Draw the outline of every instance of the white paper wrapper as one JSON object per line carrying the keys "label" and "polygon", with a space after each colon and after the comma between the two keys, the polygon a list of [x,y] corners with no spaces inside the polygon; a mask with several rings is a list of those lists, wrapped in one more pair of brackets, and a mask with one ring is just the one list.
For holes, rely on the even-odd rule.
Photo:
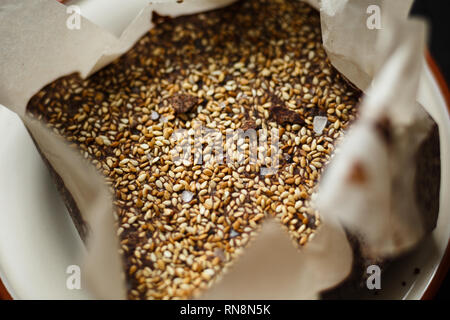
{"label": "white paper wrapper", "polygon": [[[391,53],[386,45],[391,46],[391,50],[397,47],[395,42],[402,40],[391,22],[396,21],[405,26],[408,12],[413,0],[397,1],[380,0],[376,1],[364,0],[358,1],[334,0],[321,0],[321,22],[323,43],[328,55],[334,66],[359,88],[365,91],[386,57]],[[410,45],[418,46],[414,49],[420,49],[424,44],[414,42]],[[371,29],[373,25],[381,29]],[[419,34],[417,39],[424,36]],[[374,18],[380,20],[372,20],[370,16]],[[379,27],[375,23],[379,21]],[[389,39],[392,35],[393,39]]]}
{"label": "white paper wrapper", "polygon": [[[270,220],[264,224],[260,233],[233,267],[201,298],[276,298],[283,299],[316,298],[322,290],[335,286],[350,273],[352,265],[352,252],[341,225],[362,234],[372,255],[394,255],[416,244],[423,235],[423,229],[414,224],[417,215],[413,204],[393,201],[402,195],[390,193],[392,189],[383,188],[384,184],[398,180],[408,198],[411,191],[407,187],[412,173],[406,164],[428,129],[428,123],[420,122],[424,117],[424,111],[414,103],[423,48],[424,24],[417,22],[409,22],[405,19],[411,0],[395,6],[386,1],[322,1],[321,17],[324,45],[334,66],[360,88],[367,89],[373,77],[379,80],[367,91],[370,96],[363,104],[361,116],[348,136],[321,186],[320,200],[323,222],[314,239],[299,253],[276,221]],[[90,12],[91,16],[101,27],[84,18],[81,19],[82,29],[76,30],[54,26],[65,25],[67,18],[66,7],[52,0],[29,1],[5,0],[0,5],[0,66],[0,102],[20,115],[35,140],[38,147],[69,190],[90,228],[85,268],[86,284],[97,298],[126,298],[126,293],[114,227],[110,196],[102,187],[102,178],[92,173],[93,169],[84,162],[58,138],[25,114],[26,103],[42,87],[61,76],[77,72],[84,76],[88,76],[124,53],[152,26],[150,17],[153,9],[164,15],[176,16],[208,10],[230,4],[232,0],[186,0],[181,4],[171,1],[143,6],[131,23],[115,26],[97,17],[94,10]],[[340,185],[343,172],[349,171],[350,160],[361,160],[370,176],[382,169],[387,174],[378,176],[365,188]],[[389,118],[395,130],[395,152],[388,152],[372,128],[381,115]],[[367,7],[374,4],[381,8],[382,30],[369,30],[366,25]],[[372,203],[376,204],[370,217],[374,227],[369,228],[361,222],[368,218],[360,214]],[[405,140],[411,144],[412,149],[400,148]],[[378,235],[386,233],[391,236],[386,242]],[[398,167],[409,169],[401,174],[395,174]],[[319,8],[319,1],[309,1],[314,7]],[[131,1],[135,9],[138,1]],[[411,220],[411,224],[404,224],[405,220]],[[123,10],[130,16],[131,10]],[[368,157],[369,152],[377,156]]]}
{"label": "white paper wrapper", "polygon": [[[399,254],[411,248],[421,239],[425,232],[425,226],[419,211],[418,200],[415,192],[416,152],[430,131],[434,122],[416,101],[420,73],[422,69],[425,33],[425,25],[419,21],[403,21],[392,14],[398,11],[401,18],[409,7],[394,8],[383,2],[380,8],[388,13],[383,15],[382,29],[376,32],[366,28],[360,38],[365,52],[358,51],[357,44],[346,36],[345,40],[351,43],[348,47],[344,42],[330,41],[336,31],[348,36],[352,30],[360,30],[361,21],[349,19],[344,23],[340,19],[352,10],[366,7],[373,2],[358,1],[357,7],[348,4],[336,9],[329,8],[322,12],[322,16],[332,14],[329,18],[322,18],[325,45],[335,66],[355,83],[366,90],[366,96],[361,106],[360,118],[349,131],[344,142],[325,175],[318,193],[317,205],[321,214],[325,216],[332,215],[338,217],[345,227],[353,233],[357,234],[364,243],[363,250],[365,255],[372,258],[391,257]],[[353,57],[349,52],[357,52]]]}
{"label": "white paper wrapper", "polygon": [[300,251],[278,221],[270,219],[263,224],[261,231],[238,260],[217,284],[200,296],[201,299],[211,299],[215,300],[226,299],[282,299],[286,300],[293,299],[315,299],[319,298],[319,293],[337,284],[347,277],[351,270],[352,257],[353,253],[344,232],[335,220],[325,220],[313,240],[304,247]]}

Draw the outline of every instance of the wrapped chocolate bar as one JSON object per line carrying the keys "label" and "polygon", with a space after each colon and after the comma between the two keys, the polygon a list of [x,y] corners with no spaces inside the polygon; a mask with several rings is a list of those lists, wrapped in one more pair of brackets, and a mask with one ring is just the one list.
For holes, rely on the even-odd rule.
{"label": "wrapped chocolate bar", "polygon": [[[1,58],[2,68],[0,102],[20,115],[50,171],[87,249],[83,259],[84,284],[95,298],[161,299],[199,298],[210,299],[317,299],[323,291],[337,286],[355,271],[354,260],[374,261],[391,259],[414,247],[434,225],[439,205],[439,147],[436,126],[416,100],[425,34],[424,23],[405,19],[410,3],[400,5],[376,4],[383,21],[368,22],[367,8],[375,4],[366,2],[328,1],[306,3],[302,1],[168,1],[144,5],[136,1],[115,12],[129,15],[128,23],[108,23],[108,19],[97,19],[95,9],[86,13],[97,25],[72,10],[68,15],[65,5],[50,0],[37,2],[7,1],[0,6]],[[29,18],[31,12],[39,13],[39,18]]]}

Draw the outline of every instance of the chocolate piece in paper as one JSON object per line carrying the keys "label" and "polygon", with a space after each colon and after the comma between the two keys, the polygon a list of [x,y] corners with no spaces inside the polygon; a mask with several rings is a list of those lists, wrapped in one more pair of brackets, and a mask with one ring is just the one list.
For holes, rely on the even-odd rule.
{"label": "chocolate piece in paper", "polygon": [[[247,245],[251,235],[268,215],[277,216],[289,229],[290,234],[300,246],[308,246],[321,219],[308,203],[323,168],[328,164],[335,140],[355,117],[360,92],[350,87],[330,65],[321,45],[319,15],[305,3],[285,1],[278,3],[255,1],[246,1],[218,11],[173,19],[160,17],[155,27],[121,58],[87,79],[74,75],[64,77],[48,85],[35,95],[27,107],[34,117],[44,122],[71,143],[104,175],[118,210],[118,231],[129,288],[129,297],[134,299],[157,298],[189,298],[196,290],[204,289],[233,262],[238,252]],[[252,126],[251,121],[267,131],[277,129],[281,137],[268,136],[272,141],[279,140],[283,156],[271,152],[254,165],[234,153],[226,163],[204,154],[201,165],[190,164],[189,159],[175,160],[171,152],[179,146],[171,137],[174,132],[195,130],[200,126],[215,131],[225,138],[230,130]],[[318,101],[330,115],[330,125],[319,135],[314,131],[312,110],[318,107]],[[274,164],[275,175],[265,178],[261,177],[260,166]],[[196,143],[206,146],[213,138],[206,133]],[[217,249],[225,250],[225,259],[219,259],[210,253]],[[186,205],[182,195],[185,190],[192,193],[193,199]],[[296,38],[295,42],[287,47],[276,44]],[[279,22],[288,19],[281,34],[278,28]],[[220,145],[226,150],[226,140],[222,139]],[[251,149],[242,154],[249,159]],[[300,75],[310,69],[308,78]],[[333,96],[328,98],[324,93],[333,91]],[[152,111],[162,118],[151,118]],[[297,268],[297,258],[290,268]],[[185,30],[181,37],[177,30]],[[306,52],[303,45],[310,45]],[[181,285],[177,279],[185,279]]]}
{"label": "chocolate piece in paper", "polygon": [[[95,287],[104,289],[104,292],[98,293],[97,297],[107,297],[112,293],[117,294],[120,290],[115,289],[105,290],[107,287],[108,283],[111,284],[115,284],[120,283],[120,281],[119,277],[111,277],[108,279],[103,278],[103,281],[98,281],[100,279],[97,279],[96,275],[102,275],[102,267],[105,266],[117,266],[117,264],[113,263],[96,263],[97,261],[91,257],[87,259],[87,263],[88,262],[97,267],[97,272],[93,272],[89,273],[93,276],[93,281],[97,280],[97,285]],[[3,103],[7,103],[9,107],[23,107],[23,109],[18,111],[23,116],[25,107],[24,102],[25,104],[28,100],[30,95],[25,94],[21,93],[17,94],[13,92],[9,89],[11,88],[6,88],[5,90],[4,86],[0,92],[0,96],[1,100]],[[70,65],[70,67],[65,66],[64,68],[65,64],[60,64],[62,65],[55,64],[55,70],[56,70],[60,69],[60,71],[64,70],[64,72],[48,73],[49,77],[53,80],[57,77],[54,75],[58,73],[58,76],[62,76],[66,74],[69,74],[76,70],[73,69],[73,65]],[[26,87],[27,87],[28,93],[32,92],[34,93],[37,89],[42,87],[50,81],[48,81],[42,80],[38,86],[35,82],[34,84],[30,86],[26,83],[22,84]],[[309,256],[307,260],[313,262],[318,262],[322,261],[323,263],[323,260],[321,259],[323,255],[329,253],[329,252],[325,250],[318,256],[313,254]],[[336,279],[335,279],[330,282],[325,281],[322,279],[316,279],[316,284],[321,282],[322,281],[327,284],[330,285],[330,283],[336,283],[341,279],[345,277],[345,272],[340,274],[339,275]],[[94,240],[95,241],[92,241],[95,246],[96,244],[98,249],[100,249],[99,252],[105,252],[104,248],[110,248],[115,246],[98,245],[100,243],[98,242]],[[85,61],[84,65],[82,69],[84,70],[83,75],[86,74],[86,70],[90,70],[92,68],[92,64]],[[56,153],[60,151],[65,152],[66,150],[67,149],[60,147],[62,148],[53,148],[55,149],[51,151]],[[112,61],[110,60],[112,55],[107,58],[102,60],[98,65],[103,65],[107,62],[104,61]],[[347,58],[357,51],[355,50],[348,53],[348,52],[344,55],[343,56]],[[34,56],[39,56],[39,50],[32,51]],[[210,276],[211,276],[211,271],[207,271],[206,273],[205,271],[205,277]],[[329,44],[334,42],[338,39],[332,39],[334,41],[329,42],[328,42],[330,39],[326,37],[326,41]],[[17,99],[15,100],[10,97],[18,97],[19,95],[22,100],[17,101]],[[233,235],[233,238],[236,238],[236,233],[238,236],[241,234],[233,230],[234,231]],[[328,45],[327,47],[330,53],[334,49]],[[15,46],[1,46],[1,48],[12,48]],[[117,52],[124,52],[123,47],[122,45],[121,50],[116,51],[115,54],[117,54]],[[39,26],[39,24],[33,24],[33,25],[37,30]],[[82,51],[87,52],[91,52],[88,50],[86,50],[86,48],[82,48]],[[52,58],[53,60],[51,61],[58,61],[58,57],[54,58]],[[51,10],[46,11],[52,14],[54,14],[55,13]],[[330,226],[326,224],[326,218],[325,221],[322,226]],[[78,61],[78,67],[83,64],[84,63],[82,63]],[[328,22],[334,18],[329,19],[329,17],[326,17],[326,18]],[[347,17],[346,20],[348,21],[352,21],[352,19]],[[22,56],[19,53],[23,51],[19,51],[17,55],[18,57]],[[94,52],[96,53],[93,56],[97,57],[99,52]],[[240,223],[236,223],[236,227],[240,227]],[[100,227],[100,231],[107,231],[105,228],[101,229]],[[6,101],[4,98],[6,92],[7,93],[7,97]],[[323,19],[324,15],[322,13],[322,21],[323,23],[325,19]],[[19,26],[15,29],[17,30],[21,30],[20,26]],[[75,190],[77,189],[72,186],[71,191]],[[346,270],[345,265],[343,268],[338,270]],[[34,10],[39,12],[39,8],[35,8]],[[23,21],[27,19],[25,19],[20,19],[16,21]],[[61,37],[55,37],[55,39],[57,39],[61,40]],[[15,23],[9,23],[9,27],[14,24]],[[48,20],[50,21],[52,20],[51,15]],[[17,75],[19,76],[15,78],[21,79],[20,75]],[[308,245],[314,244],[314,242],[310,242]],[[344,242],[337,242],[343,244],[344,243],[346,244],[345,240]],[[29,61],[31,60],[23,59],[23,61]],[[44,63],[41,65],[46,66],[45,60]],[[335,274],[331,272],[332,275],[338,275],[338,273]],[[63,43],[58,44],[62,46],[64,47]],[[326,232],[323,232],[322,235],[326,235]],[[313,272],[311,273],[314,274],[313,270],[310,270],[309,272]],[[37,39],[36,35],[34,35],[34,39]],[[347,42],[347,45],[351,44],[351,42]],[[94,59],[93,57],[92,61],[96,61],[95,57]],[[15,102],[16,103],[9,103],[14,100]],[[345,12],[355,12],[350,10],[348,11]],[[148,16],[145,16],[145,19],[148,19]],[[28,66],[26,65],[28,64],[24,63],[25,67]],[[301,157],[297,159],[301,161]],[[347,258],[344,262],[348,262]],[[308,262],[304,265],[308,266]],[[52,23],[53,27],[56,24]],[[12,66],[14,66],[14,63],[11,63]],[[8,72],[3,73],[8,75]],[[81,182],[80,186],[84,185]],[[215,202],[212,202],[213,207]],[[327,31],[323,29],[324,33]],[[101,43],[99,42],[94,42],[99,44]],[[10,82],[14,84],[14,81],[12,81]],[[12,96],[8,94],[13,93]],[[66,177],[65,177],[64,179],[70,179]],[[309,246],[304,247],[308,249]],[[305,275],[307,273],[308,271],[305,271]],[[4,28],[1,24],[0,27]],[[374,53],[377,50],[373,50]],[[82,53],[80,56],[84,56]],[[94,66],[94,69],[98,68]],[[29,71],[27,74],[31,74]],[[50,152],[48,149],[46,152]],[[61,170],[62,173],[65,170]],[[104,224],[103,224],[99,226],[104,226]],[[320,232],[316,234],[320,235]],[[138,256],[141,253],[137,253]],[[68,62],[66,61],[60,61],[63,62]],[[344,245],[341,249],[345,247]],[[19,83],[22,83],[22,82],[19,81]],[[14,76],[12,79],[14,80]],[[104,141],[102,137],[101,139]],[[61,169],[57,169],[58,171]],[[8,71],[7,69],[4,70]],[[77,65],[76,62],[75,65]],[[17,67],[16,70],[18,70]],[[154,159],[151,160],[154,161]],[[77,167],[76,164],[75,167]],[[3,30],[5,29],[0,29]],[[106,47],[108,46],[103,46]],[[90,59],[85,59],[88,60]],[[343,72],[346,73],[348,72]],[[16,86],[19,87],[21,86]],[[304,192],[303,190],[302,193]],[[232,233],[231,231],[230,234]]]}

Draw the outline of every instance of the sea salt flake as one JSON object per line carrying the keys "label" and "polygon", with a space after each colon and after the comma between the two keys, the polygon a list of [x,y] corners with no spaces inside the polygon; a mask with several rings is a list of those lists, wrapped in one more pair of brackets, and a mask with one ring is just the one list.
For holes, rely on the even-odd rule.
{"label": "sea salt flake", "polygon": [[236,237],[240,235],[241,234],[233,229],[231,229],[230,234],[230,238],[232,238]]}
{"label": "sea salt flake", "polygon": [[205,269],[203,272],[204,274],[209,276],[212,277],[215,273],[215,271],[214,270],[209,268],[210,269]]}
{"label": "sea salt flake", "polygon": [[321,135],[327,123],[327,117],[321,116],[315,116],[313,120],[313,129],[315,133]]}
{"label": "sea salt flake", "polygon": [[193,195],[195,195],[191,192],[186,190],[184,191],[183,191],[181,195],[183,202],[187,203],[191,201],[193,199]]}
{"label": "sea salt flake", "polygon": [[152,111],[151,114],[151,118],[152,120],[156,120],[159,119],[160,116],[159,113],[155,112],[157,111]]}

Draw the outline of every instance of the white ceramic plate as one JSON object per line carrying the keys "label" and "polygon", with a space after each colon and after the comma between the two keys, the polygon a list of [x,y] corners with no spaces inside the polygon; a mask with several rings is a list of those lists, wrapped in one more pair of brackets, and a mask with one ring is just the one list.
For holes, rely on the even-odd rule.
{"label": "white ceramic plate", "polygon": [[[90,297],[86,290],[69,290],[66,286],[68,266],[80,264],[77,252],[83,251],[83,245],[77,233],[43,162],[22,123],[16,115],[0,105],[0,257],[0,278],[13,299],[86,299]],[[394,264],[382,277],[382,288],[375,297],[372,292],[363,293],[362,297],[402,299],[419,299],[423,297],[435,277],[437,269],[441,264],[450,238],[450,198],[442,196],[449,194],[450,170],[449,151],[450,125],[449,116],[445,100],[428,65],[423,72],[419,94],[419,100],[440,125],[442,168],[440,213],[436,229],[418,248]],[[416,268],[421,269],[419,274],[413,273]]]}

